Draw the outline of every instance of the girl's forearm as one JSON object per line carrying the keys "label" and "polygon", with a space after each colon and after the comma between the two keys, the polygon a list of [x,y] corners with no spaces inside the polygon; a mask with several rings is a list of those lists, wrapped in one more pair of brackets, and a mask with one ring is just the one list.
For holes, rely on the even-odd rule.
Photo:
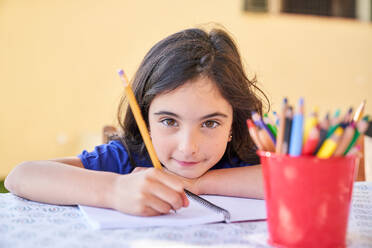
{"label": "girl's forearm", "polygon": [[7,177],[5,181],[6,188],[11,192],[22,197],[32,200],[53,204],[71,205],[80,204],[104,207],[109,207],[113,204],[110,201],[111,197],[109,196],[112,191],[113,184],[117,175],[109,172],[99,172],[80,168],[53,161],[32,161],[19,164]]}
{"label": "girl's forearm", "polygon": [[211,170],[198,179],[198,194],[212,194],[234,196],[264,199],[263,181],[262,170],[261,165],[256,165],[254,166],[250,166],[234,168],[224,169]]}

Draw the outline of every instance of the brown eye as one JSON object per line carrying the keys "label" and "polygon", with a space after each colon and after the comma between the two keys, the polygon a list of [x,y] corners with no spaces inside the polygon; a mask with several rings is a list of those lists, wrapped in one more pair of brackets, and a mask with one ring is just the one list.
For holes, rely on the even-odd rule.
{"label": "brown eye", "polygon": [[215,128],[220,125],[218,122],[210,120],[206,121],[202,124],[202,127],[211,128]]}
{"label": "brown eye", "polygon": [[165,119],[161,120],[161,123],[166,126],[169,127],[167,126],[172,127],[177,127],[178,125],[178,123],[173,119],[167,118],[169,119]]}

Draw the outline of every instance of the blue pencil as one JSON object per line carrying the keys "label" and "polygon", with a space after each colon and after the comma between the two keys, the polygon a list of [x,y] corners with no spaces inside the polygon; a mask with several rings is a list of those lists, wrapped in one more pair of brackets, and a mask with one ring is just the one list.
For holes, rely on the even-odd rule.
{"label": "blue pencil", "polygon": [[303,132],[304,112],[304,100],[305,99],[301,98],[299,100],[298,107],[297,111],[293,117],[293,121],[292,126],[290,141],[289,155],[292,156],[300,156],[302,151],[303,139]]}

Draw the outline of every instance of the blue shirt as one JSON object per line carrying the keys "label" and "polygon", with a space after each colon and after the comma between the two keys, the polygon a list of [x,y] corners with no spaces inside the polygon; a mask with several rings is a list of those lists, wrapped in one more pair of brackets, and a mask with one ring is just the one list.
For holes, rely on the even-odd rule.
{"label": "blue shirt", "polygon": [[[88,152],[85,150],[80,154],[78,156],[86,169],[101,171],[106,171],[113,172],[121,174],[127,174],[131,172],[135,167],[130,162],[127,150],[120,141],[114,140],[107,144],[103,144],[95,147],[94,151]],[[251,164],[249,164],[240,160],[236,158],[232,159],[233,163],[229,163],[228,159],[223,158],[215,165],[210,169],[215,169],[230,168],[247,166]],[[146,159],[141,159],[137,154],[133,154],[133,158],[135,162],[137,167],[152,167],[152,162]]]}

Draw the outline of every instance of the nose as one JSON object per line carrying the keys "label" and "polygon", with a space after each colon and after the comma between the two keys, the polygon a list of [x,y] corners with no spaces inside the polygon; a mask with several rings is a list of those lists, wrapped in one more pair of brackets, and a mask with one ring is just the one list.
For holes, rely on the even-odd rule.
{"label": "nose", "polygon": [[186,129],[181,132],[180,131],[179,139],[178,148],[180,152],[182,152],[185,157],[186,158],[194,155],[198,152],[199,146],[200,134],[195,130]]}

